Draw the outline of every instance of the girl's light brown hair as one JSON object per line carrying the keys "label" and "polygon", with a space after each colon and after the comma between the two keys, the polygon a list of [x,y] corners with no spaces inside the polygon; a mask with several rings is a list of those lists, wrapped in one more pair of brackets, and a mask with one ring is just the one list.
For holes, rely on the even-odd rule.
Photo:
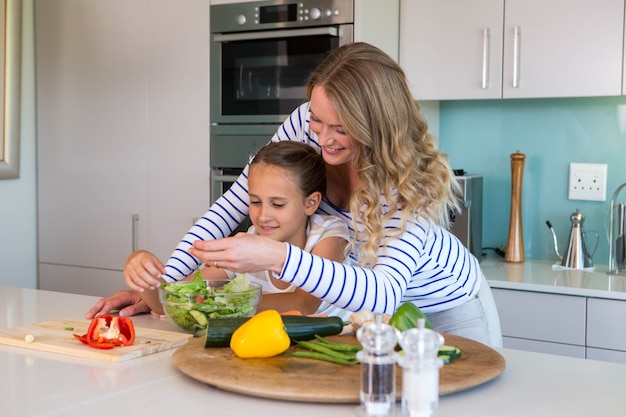
{"label": "girl's light brown hair", "polygon": [[264,163],[273,166],[280,167],[287,170],[293,174],[301,194],[306,197],[315,192],[319,192],[324,195],[326,188],[326,177],[325,164],[322,157],[315,149],[308,145],[303,143],[292,141],[279,141],[270,143],[262,147],[253,158],[250,163],[250,170],[256,164]]}

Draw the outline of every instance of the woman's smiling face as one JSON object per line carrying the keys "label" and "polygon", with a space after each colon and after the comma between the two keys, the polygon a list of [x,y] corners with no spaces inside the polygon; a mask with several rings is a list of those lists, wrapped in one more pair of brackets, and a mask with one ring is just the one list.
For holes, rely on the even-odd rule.
{"label": "woman's smiling face", "polygon": [[312,89],[310,103],[311,117],[310,122],[311,130],[317,134],[319,143],[322,148],[322,155],[326,163],[330,165],[340,165],[353,162],[356,151],[353,138],[347,134],[343,127],[333,104],[326,94],[322,86],[317,86]]}

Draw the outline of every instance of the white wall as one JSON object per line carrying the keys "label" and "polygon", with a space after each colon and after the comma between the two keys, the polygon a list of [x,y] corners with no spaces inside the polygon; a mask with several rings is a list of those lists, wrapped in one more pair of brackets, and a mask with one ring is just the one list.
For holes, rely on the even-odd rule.
{"label": "white wall", "polygon": [[18,179],[0,180],[0,285],[30,288],[37,288],[37,252],[36,229],[36,150],[34,60],[34,43],[33,0],[22,0],[23,4],[22,15],[21,125],[20,162],[20,175]]}

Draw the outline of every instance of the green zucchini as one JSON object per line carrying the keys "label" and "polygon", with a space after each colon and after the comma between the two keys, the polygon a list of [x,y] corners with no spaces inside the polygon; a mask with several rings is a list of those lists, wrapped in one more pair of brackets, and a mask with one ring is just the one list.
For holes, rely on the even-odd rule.
{"label": "green zucchini", "polygon": [[[315,335],[324,336],[329,336],[339,334],[343,329],[343,320],[339,317],[315,317],[284,315],[282,318],[286,331],[292,342],[295,342],[314,339]],[[250,318],[212,318],[208,320],[208,325],[205,340],[205,347],[229,347],[232,334],[236,329]]]}

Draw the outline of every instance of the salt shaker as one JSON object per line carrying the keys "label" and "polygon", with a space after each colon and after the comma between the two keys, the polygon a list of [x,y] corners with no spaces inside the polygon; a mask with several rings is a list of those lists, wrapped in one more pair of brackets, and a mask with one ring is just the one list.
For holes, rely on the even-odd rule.
{"label": "salt shaker", "polygon": [[397,342],[398,332],[392,325],[382,323],[382,315],[377,314],[375,323],[370,323],[360,328],[357,332],[357,338],[363,347],[357,354],[357,358],[361,363],[361,383],[360,394],[361,406],[358,410],[358,414],[362,416],[395,416],[396,390],[396,355],[394,351]]}
{"label": "salt shaker", "polygon": [[399,342],[403,350],[403,355],[399,355],[398,362],[402,369],[402,417],[433,417],[438,407],[439,395],[439,370],[444,363],[438,356],[438,352],[444,342],[443,336],[435,331],[425,328],[425,319],[421,318],[417,322],[417,328],[407,330],[400,335]]}

